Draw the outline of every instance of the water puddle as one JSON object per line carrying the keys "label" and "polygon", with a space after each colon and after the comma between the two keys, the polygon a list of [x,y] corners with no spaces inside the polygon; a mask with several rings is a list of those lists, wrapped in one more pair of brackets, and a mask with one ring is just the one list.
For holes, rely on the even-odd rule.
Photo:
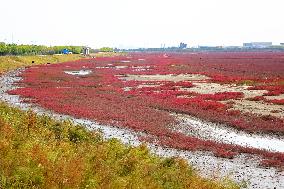
{"label": "water puddle", "polygon": [[177,118],[181,123],[173,129],[184,134],[190,134],[202,138],[216,141],[229,144],[233,144],[247,147],[251,147],[276,152],[284,152],[284,140],[280,139],[275,136],[269,136],[254,134],[249,134],[242,131],[238,131],[218,124],[202,121],[196,118],[190,116],[184,115],[178,115]]}
{"label": "water puddle", "polygon": [[151,66],[132,66],[133,71],[146,71],[151,70],[151,68],[150,70]]}
{"label": "water puddle", "polygon": [[123,69],[128,68],[128,66],[115,66],[116,69]]}
{"label": "water puddle", "polygon": [[65,71],[63,72],[70,75],[74,75],[83,76],[91,74],[93,72],[90,70],[80,70],[78,71]]}

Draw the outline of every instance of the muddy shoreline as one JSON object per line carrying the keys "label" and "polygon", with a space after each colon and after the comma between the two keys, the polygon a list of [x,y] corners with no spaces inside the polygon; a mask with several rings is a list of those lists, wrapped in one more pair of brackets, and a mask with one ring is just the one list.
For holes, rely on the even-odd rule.
{"label": "muddy shoreline", "polygon": [[188,115],[180,114],[172,114],[180,123],[172,128],[175,132],[180,132],[186,135],[197,137],[206,140],[212,140],[223,143],[227,144],[238,145],[245,147],[250,147],[270,151],[275,152],[279,152],[284,153],[284,137],[272,134],[267,134],[263,133],[261,134],[249,133],[232,128],[223,124],[219,124],[201,120],[197,118]]}
{"label": "muddy shoreline", "polygon": [[[248,188],[284,188],[284,173],[274,168],[267,168],[259,167],[259,158],[252,155],[240,155],[233,159],[227,159],[215,157],[212,153],[199,151],[193,152],[161,147],[153,144],[148,144],[151,152],[164,157],[178,156],[186,159],[196,169],[204,176],[209,177],[221,177],[226,176],[238,182],[248,181]],[[102,125],[90,120],[75,118],[71,116],[58,114],[48,110],[39,107],[33,104],[22,103],[19,96],[6,94],[6,92],[17,87],[12,85],[22,78],[16,76],[24,69],[19,69],[0,76],[0,97],[2,101],[4,101],[10,105],[24,110],[31,109],[37,113],[48,115],[59,120],[69,119],[76,124],[80,124],[91,130],[99,130],[106,139],[114,137],[120,139],[123,143],[136,146],[140,144],[138,137],[146,134],[143,133],[137,133],[127,129],[123,129],[105,125]]]}

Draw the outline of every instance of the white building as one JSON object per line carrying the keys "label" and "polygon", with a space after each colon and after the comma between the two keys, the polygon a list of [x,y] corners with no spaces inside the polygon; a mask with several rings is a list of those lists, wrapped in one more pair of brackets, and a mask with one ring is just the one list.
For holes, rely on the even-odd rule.
{"label": "white building", "polygon": [[88,47],[83,47],[83,55],[89,55],[90,53],[90,48]]}

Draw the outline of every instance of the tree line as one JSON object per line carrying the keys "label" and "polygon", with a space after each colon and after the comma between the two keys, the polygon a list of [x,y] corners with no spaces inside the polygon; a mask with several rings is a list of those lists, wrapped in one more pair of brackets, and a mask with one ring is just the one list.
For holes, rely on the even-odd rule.
{"label": "tree line", "polygon": [[81,46],[50,46],[50,47],[42,45],[23,45],[11,44],[7,44],[3,42],[0,42],[0,56],[9,55],[41,55],[56,54],[61,54],[63,49],[67,49],[71,52],[75,54],[80,54],[82,51],[83,47]]}

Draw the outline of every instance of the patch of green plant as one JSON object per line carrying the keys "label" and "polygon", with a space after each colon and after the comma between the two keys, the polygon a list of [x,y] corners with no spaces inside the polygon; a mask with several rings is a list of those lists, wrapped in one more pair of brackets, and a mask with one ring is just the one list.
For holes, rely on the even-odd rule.
{"label": "patch of green plant", "polygon": [[237,85],[243,85],[252,86],[256,84],[256,82],[252,80],[242,80],[238,82]]}

